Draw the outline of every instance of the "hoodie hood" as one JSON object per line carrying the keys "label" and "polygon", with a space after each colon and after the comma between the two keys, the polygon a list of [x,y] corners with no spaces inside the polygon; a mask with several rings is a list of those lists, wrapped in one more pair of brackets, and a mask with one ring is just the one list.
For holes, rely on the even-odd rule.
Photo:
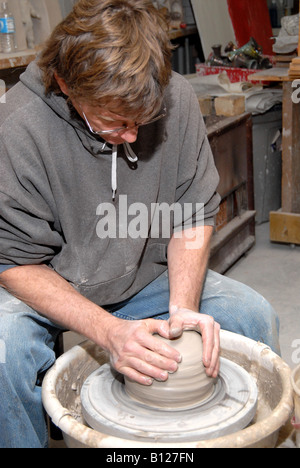
{"label": "hoodie hood", "polygon": [[[99,136],[92,133],[87,127],[84,121],[73,107],[62,94],[58,95],[53,93],[46,95],[43,83],[41,71],[34,60],[27,68],[27,72],[21,75],[20,80],[24,85],[38,96],[61,118],[74,127],[84,147],[92,154],[96,157],[99,153],[103,153],[107,152],[111,154],[111,179],[112,199],[115,200],[117,189],[117,169],[118,145],[111,145]],[[136,163],[139,157],[136,155],[128,142],[122,144],[124,153],[130,163]]]}

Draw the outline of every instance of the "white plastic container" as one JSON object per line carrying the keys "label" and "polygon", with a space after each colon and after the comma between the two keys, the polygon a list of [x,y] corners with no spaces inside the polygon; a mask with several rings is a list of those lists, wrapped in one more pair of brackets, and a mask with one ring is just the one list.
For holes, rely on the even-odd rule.
{"label": "white plastic container", "polygon": [[291,370],[286,363],[266,346],[244,337],[225,331],[221,331],[221,344],[222,356],[235,362],[247,370],[257,383],[259,396],[257,412],[251,425],[245,429],[230,435],[210,440],[171,444],[158,444],[124,439],[107,435],[96,431],[86,426],[82,417],[80,395],[81,387],[88,376],[95,370],[108,361],[107,355],[91,342],[87,341],[73,348],[58,359],[55,365],[49,370],[44,379],[42,393],[44,406],[52,421],[62,430],[66,445],[70,448],[148,448],[247,448],[251,447],[272,448],[276,446],[280,429],[291,419],[294,407],[291,374]]}
{"label": "white plastic container", "polygon": [[294,419],[294,426],[296,430],[296,443],[298,448],[300,448],[300,366],[299,366],[293,370],[291,381],[292,379],[292,384],[294,391],[295,416]]}

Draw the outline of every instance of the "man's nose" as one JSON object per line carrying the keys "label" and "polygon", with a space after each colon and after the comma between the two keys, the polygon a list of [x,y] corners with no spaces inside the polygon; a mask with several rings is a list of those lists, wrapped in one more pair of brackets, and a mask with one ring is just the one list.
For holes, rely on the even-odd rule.
{"label": "man's nose", "polygon": [[138,127],[135,127],[128,129],[123,132],[122,132],[121,136],[123,140],[129,143],[134,143],[137,139],[138,132],[139,128]]}

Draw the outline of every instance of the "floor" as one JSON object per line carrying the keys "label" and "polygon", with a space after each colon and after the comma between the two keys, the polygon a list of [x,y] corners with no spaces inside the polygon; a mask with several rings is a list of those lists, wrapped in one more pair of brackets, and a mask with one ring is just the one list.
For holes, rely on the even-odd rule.
{"label": "floor", "polygon": [[[229,270],[226,275],[231,278],[243,282],[263,295],[273,306],[280,318],[281,323],[280,338],[282,357],[292,369],[300,364],[300,289],[299,284],[300,262],[300,246],[293,246],[275,243],[271,243],[269,239],[269,223],[264,223],[256,227],[256,245]],[[66,350],[84,339],[80,336],[69,332],[64,337]],[[50,446],[57,447],[64,447],[64,442],[52,442]]]}
{"label": "floor", "polygon": [[271,243],[269,239],[269,222],[256,226],[256,246],[234,266],[231,269],[226,275],[230,277],[246,284],[262,294],[271,304],[279,316],[281,324],[280,333],[280,338],[282,357],[292,369],[300,364],[300,290],[299,285],[300,263],[300,246],[293,246],[275,243]]}

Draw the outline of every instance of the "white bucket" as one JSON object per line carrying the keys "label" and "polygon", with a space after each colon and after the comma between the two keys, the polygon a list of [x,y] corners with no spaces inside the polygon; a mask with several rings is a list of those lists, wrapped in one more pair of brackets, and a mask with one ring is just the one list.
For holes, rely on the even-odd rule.
{"label": "white bucket", "polygon": [[293,389],[291,379],[291,371],[288,365],[267,346],[244,337],[225,331],[221,331],[221,355],[243,367],[256,381],[259,395],[257,412],[252,423],[246,428],[233,434],[210,440],[203,440],[194,442],[160,444],[153,442],[144,442],[124,439],[107,435],[96,431],[87,426],[82,418],[80,394],[81,388],[87,377],[95,370],[108,361],[108,357],[99,347],[88,341],[76,346],[59,358],[53,367],[49,370],[44,379],[42,392],[44,407],[54,423],[62,430],[66,444],[70,448],[178,448],[186,447],[195,448],[236,448],[251,447],[270,448],[276,446],[280,429],[291,419],[294,407],[293,400]]}
{"label": "white bucket", "polygon": [[300,449],[300,366],[298,366],[298,367],[294,369],[291,379],[294,392],[294,396],[295,412],[293,424],[296,430],[296,437],[297,445]]}

